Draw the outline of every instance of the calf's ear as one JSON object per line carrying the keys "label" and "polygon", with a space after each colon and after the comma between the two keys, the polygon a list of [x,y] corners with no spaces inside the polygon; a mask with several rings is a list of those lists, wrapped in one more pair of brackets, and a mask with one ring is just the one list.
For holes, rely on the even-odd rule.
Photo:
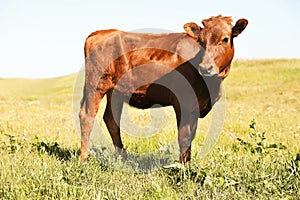
{"label": "calf's ear", "polygon": [[190,36],[196,39],[200,38],[199,37],[200,32],[201,28],[200,26],[193,22],[188,22],[190,23],[186,23],[183,28],[184,28],[184,29],[187,33]]}
{"label": "calf's ear", "polygon": [[248,20],[244,19],[239,19],[236,23],[235,25],[232,29],[232,33],[233,37],[237,37],[240,33],[242,33],[244,29],[245,29],[248,24]]}

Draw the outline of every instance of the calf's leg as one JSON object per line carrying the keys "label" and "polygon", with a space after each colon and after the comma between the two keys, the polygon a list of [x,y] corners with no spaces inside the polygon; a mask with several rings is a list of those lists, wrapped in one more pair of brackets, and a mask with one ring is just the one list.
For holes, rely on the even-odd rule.
{"label": "calf's leg", "polygon": [[120,122],[121,114],[123,106],[122,96],[113,90],[110,90],[107,94],[107,103],[103,118],[111,137],[114,145],[118,154],[119,154],[125,159],[126,159],[127,155],[125,150],[124,150],[120,134]]}
{"label": "calf's leg", "polygon": [[90,91],[85,86],[84,91],[84,95],[81,104],[80,113],[79,113],[81,132],[81,159],[84,160],[88,157],[89,151],[89,142],[90,134],[93,128],[95,118],[97,114],[99,108],[100,102],[102,99],[104,95],[95,90],[94,91]]}
{"label": "calf's leg", "polygon": [[191,145],[196,133],[198,118],[197,116],[192,114],[193,113],[183,113],[183,114],[175,108],[177,122],[178,130],[178,141],[180,149],[180,151],[179,162],[185,164],[189,162],[191,157]]}

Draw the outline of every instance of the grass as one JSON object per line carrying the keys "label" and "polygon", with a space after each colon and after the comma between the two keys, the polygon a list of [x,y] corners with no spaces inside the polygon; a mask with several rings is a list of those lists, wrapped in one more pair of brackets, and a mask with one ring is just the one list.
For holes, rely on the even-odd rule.
{"label": "grass", "polygon": [[[188,168],[172,168],[155,170],[147,173],[138,173],[140,159],[123,162],[111,154],[109,149],[99,151],[99,157],[89,157],[88,161],[83,163],[79,160],[80,148],[80,136],[77,130],[78,121],[74,120],[74,113],[79,108],[77,103],[81,94],[80,85],[75,84],[77,75],[41,80],[13,79],[0,79],[0,92],[0,199],[299,199],[300,189],[300,82],[300,60],[238,60],[233,63],[231,72],[224,85],[226,92],[226,115],[224,128],[217,144],[207,156],[200,160],[198,153],[203,143],[212,116],[199,120],[199,126],[192,150],[192,162]],[[172,109],[160,110],[155,110],[156,114],[129,108],[127,118],[122,119],[124,127],[128,119],[141,126],[157,125],[154,122],[164,120],[163,126],[151,136],[147,131],[142,138],[138,136],[140,129],[132,130],[123,127],[124,145],[128,151],[140,155],[162,149],[176,138],[175,119]],[[105,99],[101,104],[98,120],[102,135],[93,134],[94,145],[103,147],[106,143],[101,143],[105,137],[109,146],[111,142],[101,118],[105,104]],[[171,159],[177,159],[176,142],[172,151]],[[77,95],[73,96],[74,84]],[[159,118],[152,121],[151,115]]]}

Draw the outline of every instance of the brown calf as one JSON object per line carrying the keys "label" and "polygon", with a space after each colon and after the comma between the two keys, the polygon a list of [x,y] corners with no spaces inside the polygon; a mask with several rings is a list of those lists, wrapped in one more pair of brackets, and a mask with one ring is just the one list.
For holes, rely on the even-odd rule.
{"label": "brown calf", "polygon": [[190,159],[191,143],[195,135],[198,117],[204,118],[221,95],[221,83],[228,76],[234,52],[233,38],[238,36],[245,28],[249,22],[245,19],[239,19],[233,27],[231,17],[216,16],[202,21],[203,28],[194,23],[188,23],[184,25],[186,33],[150,34],[125,32],[113,29],[94,32],[86,38],[85,49],[85,61],[86,73],[83,99],[81,103],[80,117],[81,133],[81,159],[85,160],[89,152],[88,147],[90,134],[100,102],[105,95],[107,96],[107,104],[103,118],[110,134],[114,145],[119,153],[126,157],[120,134],[120,119],[124,101],[132,106],[143,109],[150,108],[154,105],[158,104],[162,106],[173,106],[176,114],[178,130],[178,140],[180,148],[179,162],[187,163]]}

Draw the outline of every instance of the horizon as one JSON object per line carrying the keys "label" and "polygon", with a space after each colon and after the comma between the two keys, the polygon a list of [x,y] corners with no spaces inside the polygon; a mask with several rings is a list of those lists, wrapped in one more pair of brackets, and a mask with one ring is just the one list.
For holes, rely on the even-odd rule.
{"label": "horizon", "polygon": [[249,25],[240,37],[235,39],[235,55],[234,60],[291,59],[300,59],[298,47],[300,43],[297,39],[300,34],[300,28],[297,21],[300,17],[297,8],[299,8],[300,2],[296,0],[282,1],[273,1],[261,2],[257,0],[250,2],[237,2],[230,0],[223,2],[205,2],[193,1],[185,4],[175,1],[171,3],[154,0],[150,2],[135,1],[115,3],[107,0],[100,1],[90,1],[88,4],[80,1],[66,1],[40,2],[36,0],[31,0],[24,2],[18,0],[11,2],[2,2],[0,10],[0,21],[2,25],[0,41],[1,45],[0,50],[0,67],[1,71],[0,78],[22,78],[39,79],[60,77],[75,74],[81,70],[84,62],[83,48],[85,39],[91,32],[102,29],[115,28],[126,31],[144,29],[170,30],[176,32],[183,32],[182,24],[191,21],[201,24],[201,20],[215,15],[232,16],[234,23],[240,18],[245,18],[249,20]]}
{"label": "horizon", "polygon": [[[58,79],[67,77],[74,76],[78,75],[79,73],[84,71],[85,69],[82,68],[77,71],[73,72],[72,72],[68,74],[64,74],[56,76],[50,77],[49,76],[45,77],[1,77],[0,75],[0,80],[6,80],[11,79],[11,80],[15,79],[20,80],[24,79],[25,80],[34,80],[32,81],[39,80],[45,80]],[[257,58],[253,59],[235,58],[234,60],[233,58],[232,64],[235,62],[242,62],[253,61],[257,62],[272,61],[295,61],[300,60],[300,58]]]}

